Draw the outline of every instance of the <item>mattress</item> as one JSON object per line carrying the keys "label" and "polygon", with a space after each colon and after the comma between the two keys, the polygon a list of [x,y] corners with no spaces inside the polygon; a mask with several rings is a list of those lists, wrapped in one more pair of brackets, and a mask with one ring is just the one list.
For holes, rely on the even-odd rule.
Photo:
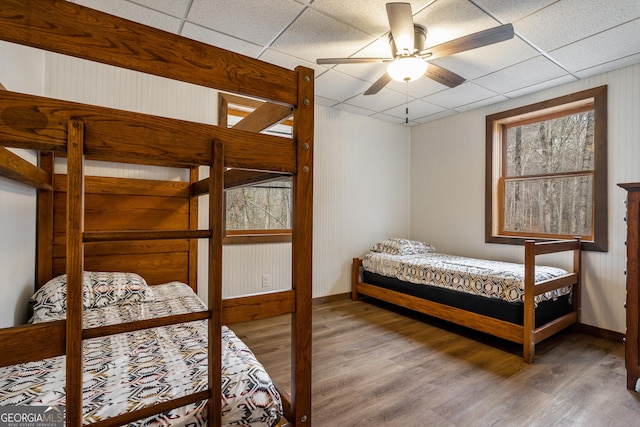
{"label": "mattress", "polygon": [[[484,297],[498,299],[508,302],[517,302],[522,303],[524,299],[524,265],[515,263],[477,259],[450,255],[436,252],[417,253],[405,255],[398,255],[372,251],[367,253],[363,259],[362,265],[365,270],[378,275],[397,279],[401,281],[418,285],[427,285]],[[562,276],[569,273],[565,270],[547,266],[535,266],[535,278],[536,282]],[[551,291],[535,297],[535,303],[552,300],[571,293],[571,286]]]}
{"label": "mattress", "polygon": [[[83,415],[85,424],[139,409],[149,405],[207,389],[207,321],[197,321],[85,340],[83,344],[84,365],[83,384]],[[222,328],[223,347],[222,362],[223,366],[222,413],[223,425],[274,426],[280,418],[283,406],[274,385],[263,367],[244,343],[227,327]],[[56,406],[65,404],[65,355],[38,361],[0,368],[0,406],[19,405]],[[130,321],[205,310],[205,305],[187,285],[177,282],[153,286],[153,301],[86,309],[83,318],[85,328],[110,325]],[[188,425],[193,426],[206,425],[206,402],[200,402],[130,424],[136,426]],[[65,318],[63,313],[42,317],[34,316],[34,323]]]}

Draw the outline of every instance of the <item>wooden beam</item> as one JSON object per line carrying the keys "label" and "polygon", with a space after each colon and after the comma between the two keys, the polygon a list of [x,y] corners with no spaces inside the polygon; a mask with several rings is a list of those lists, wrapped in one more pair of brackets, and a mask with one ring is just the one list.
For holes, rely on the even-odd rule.
{"label": "wooden beam", "polygon": [[295,142],[289,138],[280,137],[167,118],[28,95],[2,91],[0,95],[0,146],[24,148],[66,153],[67,124],[73,117],[81,117],[85,125],[84,153],[87,158],[99,160],[181,167],[211,164],[211,140],[220,140],[224,145],[224,167],[291,173],[296,169]]}
{"label": "wooden beam", "polygon": [[222,324],[230,324],[265,318],[294,312],[294,303],[295,299],[294,292],[290,290],[289,291],[275,292],[249,296],[224,299],[222,303],[223,312]]}
{"label": "wooden beam", "polygon": [[288,88],[295,87],[296,73],[292,71],[245,56],[85,7],[63,0],[3,0],[0,10],[0,39],[33,47],[181,81],[235,93],[241,93],[291,105],[297,104],[296,94]]}
{"label": "wooden beam", "polygon": [[234,129],[244,130],[254,132],[260,132],[278,123],[292,115],[292,107],[270,103],[264,103],[259,107],[257,108],[233,126]]}
{"label": "wooden beam", "polygon": [[8,328],[4,328],[0,329],[0,341],[2,344],[2,352],[0,352],[0,367],[41,360],[46,358],[53,357],[65,354],[65,339],[66,321],[61,320],[52,322],[24,325]]}
{"label": "wooden beam", "polygon": [[[236,169],[230,169],[225,172],[224,177],[224,186],[225,190],[253,185],[254,184],[268,182],[284,178],[285,177],[289,177],[291,175],[278,173],[253,171]],[[191,192],[192,196],[207,194],[209,182],[209,177],[192,184]]]}
{"label": "wooden beam", "polygon": [[52,189],[50,174],[27,161],[3,147],[0,147],[0,175],[18,182],[28,185],[37,189],[48,190]]}

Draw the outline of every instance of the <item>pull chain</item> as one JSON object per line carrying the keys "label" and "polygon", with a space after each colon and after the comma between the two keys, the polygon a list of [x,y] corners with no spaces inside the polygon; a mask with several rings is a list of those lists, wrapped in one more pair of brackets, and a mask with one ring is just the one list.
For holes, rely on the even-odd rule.
{"label": "pull chain", "polygon": [[405,124],[408,124],[408,115],[409,111],[408,106],[408,80],[406,83],[405,89],[406,87],[406,94],[405,113],[406,115],[405,120]]}

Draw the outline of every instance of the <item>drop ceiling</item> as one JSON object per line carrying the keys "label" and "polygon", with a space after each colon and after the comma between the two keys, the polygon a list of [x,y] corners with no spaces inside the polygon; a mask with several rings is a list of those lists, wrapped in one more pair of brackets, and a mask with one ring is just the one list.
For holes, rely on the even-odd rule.
{"label": "drop ceiling", "polygon": [[411,126],[537,91],[640,62],[640,0],[411,0],[414,22],[427,28],[426,47],[506,23],[513,23],[516,37],[508,41],[437,59],[433,62],[466,78],[466,82],[452,89],[425,77],[410,83],[392,82],[375,95],[363,96],[364,91],[386,71],[386,63],[328,65],[317,65],[314,60],[325,57],[391,57],[387,38],[389,29],[384,0],[73,0],[80,4],[291,69],[301,65],[315,69],[316,103],[386,121]]}

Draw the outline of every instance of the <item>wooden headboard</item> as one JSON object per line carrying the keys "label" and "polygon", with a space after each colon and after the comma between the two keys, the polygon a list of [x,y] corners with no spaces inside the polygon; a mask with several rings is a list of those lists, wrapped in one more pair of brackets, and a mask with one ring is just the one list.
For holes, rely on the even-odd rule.
{"label": "wooden headboard", "polygon": [[[197,197],[191,197],[190,182],[185,182],[87,176],[85,180],[85,231],[125,231],[197,229]],[[85,271],[118,271],[139,273],[151,285],[175,280],[187,283],[196,291],[197,265],[197,241],[191,239],[114,242],[86,242],[85,247]],[[42,286],[50,278],[65,273],[66,265],[65,224],[67,196],[67,175],[55,174],[54,178],[53,191],[40,190],[40,208],[38,222],[38,285]],[[41,209],[48,204],[51,208]]]}

